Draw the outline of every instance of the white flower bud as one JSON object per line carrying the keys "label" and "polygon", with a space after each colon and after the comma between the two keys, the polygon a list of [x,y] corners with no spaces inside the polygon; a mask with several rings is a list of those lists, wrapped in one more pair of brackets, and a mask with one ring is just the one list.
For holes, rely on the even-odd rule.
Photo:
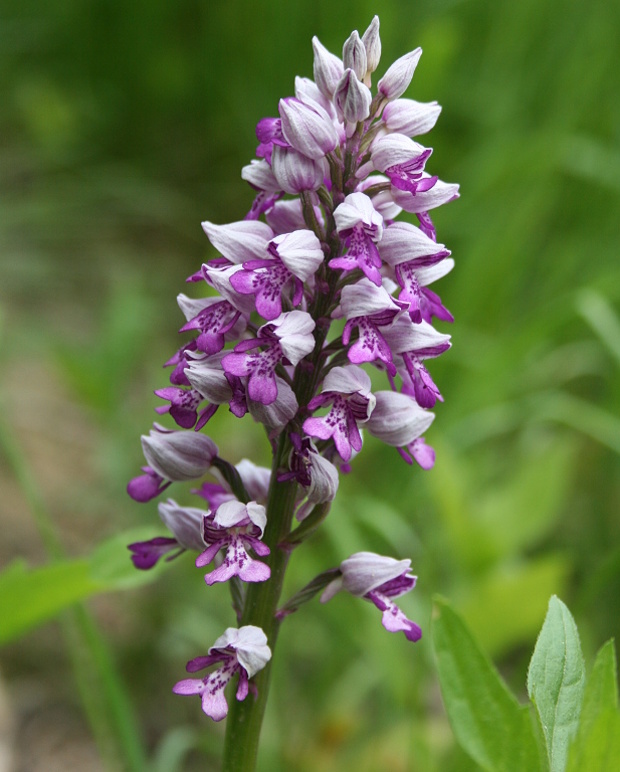
{"label": "white flower bud", "polygon": [[414,71],[422,53],[422,49],[418,48],[413,51],[401,57],[393,63],[378,84],[378,91],[387,99],[391,101],[401,96],[407,89],[412,79]]}

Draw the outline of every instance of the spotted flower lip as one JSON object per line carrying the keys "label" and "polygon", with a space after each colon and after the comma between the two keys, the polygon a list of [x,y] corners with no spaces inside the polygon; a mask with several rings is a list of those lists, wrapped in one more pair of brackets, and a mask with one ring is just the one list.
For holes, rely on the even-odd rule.
{"label": "spotted flower lip", "polygon": [[339,269],[348,272],[357,268],[361,269],[365,276],[377,286],[381,286],[381,277],[380,270],[382,263],[376,243],[380,241],[383,233],[383,217],[376,211],[370,198],[362,192],[355,192],[347,196],[342,204],[338,206],[334,212],[334,218],[338,233],[344,240],[347,250],[345,255],[329,260],[329,266],[333,269]]}
{"label": "spotted flower lip", "polygon": [[320,417],[312,417],[305,420],[303,426],[304,431],[312,437],[325,440],[332,439],[339,455],[346,463],[350,460],[354,452],[362,449],[362,439],[357,424],[367,422],[375,407],[375,396],[370,392],[371,384],[369,376],[360,368],[354,365],[343,367],[334,367],[326,377],[321,394],[311,400],[307,408],[312,411],[326,404],[333,405],[327,415]]}
{"label": "spotted flower lip", "polygon": [[223,562],[219,567],[204,577],[208,585],[226,581],[235,575],[247,582],[261,582],[267,580],[271,574],[270,568],[265,564],[250,557],[247,550],[251,548],[258,556],[267,556],[270,552],[269,547],[260,541],[266,522],[265,507],[253,501],[244,504],[234,499],[220,504],[214,514],[205,516],[203,522],[203,540],[209,546],[196,558],[196,567],[202,567],[211,563],[220,549],[226,548],[227,552]]}
{"label": "spotted flower lip", "polygon": [[343,332],[342,341],[348,346],[354,326],[358,328],[358,338],[348,351],[347,356],[352,363],[357,364],[379,360],[385,364],[392,375],[396,374],[391,350],[380,329],[391,324],[397,315],[401,313],[406,304],[398,304],[382,286],[378,287],[366,278],[354,284],[345,286],[342,291],[340,310],[347,320]]}
{"label": "spotted flower lip", "polygon": [[[256,338],[243,341],[236,346],[234,352],[226,355],[222,360],[222,366],[226,372],[236,376],[248,376],[247,393],[252,400],[268,405],[276,400],[278,392],[275,369],[282,359],[296,367],[300,360],[313,350],[315,343],[312,333],[316,324],[308,313],[300,311],[290,311],[282,314],[271,322],[261,327]],[[257,353],[245,353],[260,347],[264,349]]]}
{"label": "spotted flower lip", "polygon": [[197,672],[215,664],[221,663],[219,667],[202,679],[184,679],[175,684],[173,692],[180,695],[197,695],[201,696],[202,710],[215,721],[223,720],[229,711],[224,692],[224,688],[235,674],[239,673],[239,681],[236,693],[236,699],[243,702],[249,691],[248,680],[263,668],[271,658],[271,651],[267,643],[267,637],[261,628],[253,625],[247,625],[239,628],[227,628],[224,634],[217,639],[208,651],[208,655],[195,658],[187,663],[187,671],[191,673]]}

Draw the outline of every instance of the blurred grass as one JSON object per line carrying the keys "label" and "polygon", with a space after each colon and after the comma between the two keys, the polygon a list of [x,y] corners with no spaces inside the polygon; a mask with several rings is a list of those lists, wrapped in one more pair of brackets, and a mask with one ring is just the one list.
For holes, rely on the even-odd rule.
{"label": "blurred grass", "polygon": [[[559,593],[575,612],[588,659],[601,642],[620,632],[620,471],[620,272],[617,217],[620,191],[619,4],[583,0],[507,3],[484,0],[384,0],[380,6],[383,67],[418,44],[425,50],[408,97],[441,102],[444,112],[430,138],[432,171],[461,183],[462,198],[435,214],[440,237],[452,250],[458,266],[438,290],[454,314],[453,349],[431,367],[446,399],[428,436],[439,452],[435,471],[410,470],[391,450],[369,440],[323,529],[291,562],[290,592],[358,548],[412,556],[420,584],[402,606],[428,630],[431,594],[439,592],[453,599],[511,682],[522,685],[525,661],[551,592]],[[368,2],[264,3],[259,13],[249,0],[146,2],[5,0],[0,11],[0,251],[3,373],[1,384],[8,420],[25,448],[70,553],[82,556],[118,531],[157,520],[155,505],[140,507],[126,500],[123,486],[141,463],[138,435],[149,427],[157,401],[150,392],[166,383],[159,365],[178,347],[174,328],[182,322],[173,298],[208,252],[200,220],[223,222],[243,217],[252,198],[238,174],[255,152],[254,124],[293,90],[294,74],[312,76],[312,34],[336,53],[352,28],[365,29],[377,7]],[[428,638],[415,647],[384,633],[372,608],[344,598],[305,607],[283,626],[265,735],[262,770],[469,770],[471,765],[454,746],[440,702]],[[201,653],[231,620],[226,592],[206,591],[190,561],[180,561],[155,587],[117,594],[102,618],[141,719],[144,737],[161,770],[201,768],[218,757],[222,728],[204,722],[197,703],[168,693],[188,657]],[[73,691],[52,675],[41,638],[31,634],[2,653],[18,716],[26,715],[19,688],[31,672],[71,704]],[[2,469],[3,563],[21,553],[34,564],[44,559],[22,496],[8,472]],[[209,427],[223,451],[233,462],[246,455],[265,463],[267,450],[259,428],[219,413]]]}

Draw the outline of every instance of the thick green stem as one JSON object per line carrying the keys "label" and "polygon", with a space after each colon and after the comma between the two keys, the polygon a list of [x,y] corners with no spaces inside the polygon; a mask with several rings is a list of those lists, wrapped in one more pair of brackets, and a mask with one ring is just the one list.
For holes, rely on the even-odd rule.
{"label": "thick green stem", "polygon": [[[290,533],[296,499],[297,485],[295,481],[277,482],[277,471],[289,446],[288,438],[282,434],[274,459],[272,478],[267,505],[267,525],[262,539],[270,548],[269,564],[271,568],[271,578],[266,582],[251,584],[248,588],[241,625],[256,625],[264,630],[273,655],[280,623],[275,616],[281,593],[289,552],[277,547]],[[223,772],[251,772],[255,769],[261,728],[269,689],[271,662],[252,679],[258,693],[255,699],[251,693],[243,702],[232,700],[227,722],[223,764]]]}

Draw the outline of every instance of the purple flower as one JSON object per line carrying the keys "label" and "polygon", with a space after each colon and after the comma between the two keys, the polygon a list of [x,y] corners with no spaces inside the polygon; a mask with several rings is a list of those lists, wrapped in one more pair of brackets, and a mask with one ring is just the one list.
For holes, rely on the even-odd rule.
{"label": "purple flower", "polygon": [[207,221],[203,222],[202,226],[212,245],[231,263],[238,264],[250,260],[265,257],[267,244],[274,234],[268,225],[260,221],[243,220],[229,224],[217,225]]}
{"label": "purple flower", "polygon": [[[271,579],[270,550],[292,550],[309,537],[327,515],[339,486],[339,473],[351,472],[351,459],[363,448],[362,429],[396,449],[406,462],[431,469],[436,453],[423,439],[435,416],[429,409],[444,398],[428,371],[426,362],[449,349],[451,338],[430,326],[433,318],[452,322],[452,316],[429,286],[453,268],[449,250],[439,241],[429,211],[459,196],[458,185],[445,183],[425,170],[432,150],[411,139],[432,129],[441,109],[435,102],[423,103],[403,98],[422,53],[419,48],[398,59],[370,91],[382,55],[377,16],[361,37],[355,30],[344,44],[341,60],[314,38],[314,79],[296,77],[293,96],[278,101],[279,116],[263,118],[256,127],[257,157],[242,169],[242,178],[253,188],[253,201],[245,219],[226,224],[201,223],[214,252],[187,280],[208,297],[177,296],[191,339],[165,364],[173,368],[168,385],[154,392],[166,402],[155,410],[168,414],[184,431],[172,431],[156,425],[142,441],[147,464],[127,488],[136,500],[148,501],[176,481],[194,480],[202,508],[181,507],[171,498],[158,509],[171,534],[130,545],[133,563],[142,570],[189,549],[197,553],[196,566],[208,567],[206,585],[230,580],[237,619],[248,619],[248,605],[264,597],[260,583],[247,593],[241,582],[261,583]],[[361,552],[314,579],[281,609],[283,617],[323,589],[323,602],[341,588],[372,602],[382,612],[383,624],[390,631],[402,630],[410,641],[418,640],[422,631],[393,602],[416,584],[409,562]],[[272,656],[262,629],[250,626],[225,631],[207,654],[188,663],[189,673],[216,666],[206,677],[180,680],[174,692],[201,695],[203,711],[219,722],[228,712],[223,688],[238,673],[237,699],[246,698],[250,679]],[[238,418],[248,414],[264,429],[273,454],[272,470],[255,466],[246,460],[236,465],[217,456],[217,446],[199,431],[223,404]],[[415,214],[419,225],[394,221],[403,211]],[[301,524],[279,534],[294,515]]]}
{"label": "purple flower", "polygon": [[311,159],[294,149],[275,146],[272,157],[272,171],[280,187],[284,192],[295,195],[305,191],[316,191],[321,187],[328,172],[328,168],[324,158],[318,159]]}
{"label": "purple flower", "polygon": [[260,556],[267,556],[270,552],[269,548],[260,541],[266,522],[265,507],[253,501],[246,504],[234,500],[221,503],[214,515],[205,517],[203,524],[203,538],[208,547],[196,558],[196,567],[202,567],[211,563],[221,548],[227,549],[223,563],[213,571],[205,576],[205,580],[208,585],[226,581],[233,576],[239,576],[243,581],[260,582],[267,580],[271,573],[270,568],[265,564],[250,557],[246,551],[251,548]]}
{"label": "purple flower", "polygon": [[378,139],[373,145],[371,159],[375,169],[386,174],[394,188],[400,191],[405,191],[414,195],[431,189],[437,181],[437,177],[431,177],[423,174],[426,161],[432,153],[431,149],[425,148],[404,135],[400,134],[388,134]]}
{"label": "purple flower", "polygon": [[242,701],[246,698],[249,690],[248,680],[263,668],[271,658],[271,651],[267,643],[267,639],[261,628],[251,625],[238,628],[229,628],[216,640],[206,656],[198,657],[188,662],[186,668],[189,673],[197,672],[217,663],[221,663],[219,667],[202,679],[185,679],[178,682],[173,688],[174,693],[182,695],[201,695],[202,710],[215,721],[219,721],[226,717],[229,709],[224,695],[224,688],[235,674],[239,672],[239,681],[236,693],[237,700]]}
{"label": "purple flower", "polygon": [[421,638],[422,630],[416,623],[408,619],[391,598],[399,597],[414,588],[417,578],[409,573],[411,565],[410,559],[398,560],[368,552],[360,552],[352,555],[341,563],[340,568],[341,575],[327,586],[321,597],[321,602],[327,602],[339,591],[344,589],[356,597],[362,597],[372,602],[382,613],[382,623],[385,629],[391,632],[403,631],[407,639],[414,642]]}
{"label": "purple flower", "polygon": [[293,307],[300,305],[303,295],[303,282],[308,280],[315,272],[323,261],[324,256],[318,238],[310,230],[298,230],[292,233],[281,234],[270,241],[267,250],[269,255],[266,259],[246,261],[243,265],[243,270],[230,275],[230,283],[237,292],[247,295],[252,294],[256,296],[256,309],[266,320],[273,320],[282,313],[282,299],[287,296],[285,286],[292,284],[294,288],[290,302]]}
{"label": "purple flower", "polygon": [[351,459],[353,452],[361,450],[362,440],[357,424],[367,422],[375,406],[375,398],[370,390],[371,384],[369,376],[357,366],[351,365],[344,367],[334,367],[326,376],[321,394],[313,398],[307,406],[311,411],[328,404],[332,405],[327,415],[320,417],[312,417],[304,420],[303,429],[308,435],[324,440],[333,439],[337,452],[346,463]]}
{"label": "purple flower", "polygon": [[420,179],[420,183],[416,188],[415,194],[408,190],[393,189],[392,193],[394,201],[404,210],[411,213],[424,214],[429,210],[438,207],[459,197],[459,184],[446,183],[423,172]]}
{"label": "purple flower", "polygon": [[379,28],[380,24],[378,16],[375,15],[372,20],[371,23],[362,36],[362,40],[366,52],[367,60],[366,77],[366,85],[370,86],[370,74],[376,70],[380,62],[381,50],[381,43],[379,33]]}
{"label": "purple flower", "polygon": [[314,53],[314,57],[313,72],[316,83],[321,92],[327,99],[331,101],[339,81],[344,71],[343,62],[336,56],[328,51],[320,42],[317,37],[313,37],[312,42]]}
{"label": "purple flower", "polygon": [[[226,355],[222,360],[222,365],[225,371],[232,375],[248,377],[247,393],[250,398],[265,405],[275,402],[278,395],[278,388],[275,373],[276,366],[283,360],[295,367],[302,358],[313,350],[315,343],[312,333],[316,324],[307,312],[293,311],[282,314],[271,322],[260,327],[256,338],[244,340],[235,347],[234,352]],[[245,353],[258,348],[263,349],[256,353]]]}
{"label": "purple flower", "polygon": [[214,297],[194,300],[181,293],[178,297],[178,302],[188,321],[180,330],[180,332],[198,330],[199,334],[196,340],[197,349],[208,354],[215,354],[223,349],[227,338],[235,337],[240,333],[235,327],[241,315],[240,311],[229,302],[221,297]]}
{"label": "purple flower", "polygon": [[369,115],[372,96],[367,86],[359,80],[353,69],[346,69],[337,86],[334,101],[339,118],[348,124],[352,124],[348,134],[352,134],[357,123],[366,119]]}
{"label": "purple flower", "polygon": [[428,372],[423,364],[423,360],[438,356],[450,348],[450,336],[439,333],[427,322],[422,321],[418,324],[412,323],[408,315],[403,315],[397,319],[391,327],[384,332],[393,353],[400,355],[410,382],[404,377],[405,386],[403,390],[407,393],[412,393],[420,406],[426,408],[433,408],[437,399],[443,402],[443,398]]}
{"label": "purple flower", "polygon": [[342,291],[340,309],[347,321],[344,328],[342,339],[344,345],[348,346],[353,328],[358,327],[358,338],[348,351],[347,356],[352,363],[359,364],[381,360],[386,366],[389,373],[394,376],[397,370],[393,364],[392,351],[379,329],[390,325],[403,309],[382,286],[378,287],[364,277],[357,283],[345,286]]}
{"label": "purple flower", "polygon": [[330,268],[339,268],[346,272],[358,268],[377,286],[381,286],[381,277],[379,270],[382,264],[376,242],[380,241],[383,231],[383,218],[375,209],[370,198],[363,193],[357,192],[346,196],[345,201],[336,208],[334,216],[338,233],[343,239],[347,248],[347,255],[330,260],[329,264]]}

